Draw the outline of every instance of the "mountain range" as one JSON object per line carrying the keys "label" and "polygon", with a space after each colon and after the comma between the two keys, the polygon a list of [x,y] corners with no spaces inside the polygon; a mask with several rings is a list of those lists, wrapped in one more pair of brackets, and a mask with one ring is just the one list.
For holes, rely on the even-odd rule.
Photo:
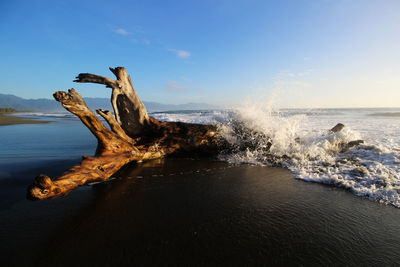
{"label": "mountain range", "polygon": [[[0,94],[0,108],[12,108],[21,111],[30,111],[53,112],[63,112],[66,110],[57,101],[50,99],[40,98],[42,99],[25,99],[14,95],[8,94]],[[211,109],[215,109],[218,107],[203,103],[197,103],[177,104],[179,105],[171,104],[164,104],[155,102],[151,102],[143,101],[144,104],[149,112],[167,111],[178,110],[196,110]],[[84,99],[89,108],[93,110],[101,108],[107,110],[112,110],[110,99],[106,98],[89,98],[84,98]]]}

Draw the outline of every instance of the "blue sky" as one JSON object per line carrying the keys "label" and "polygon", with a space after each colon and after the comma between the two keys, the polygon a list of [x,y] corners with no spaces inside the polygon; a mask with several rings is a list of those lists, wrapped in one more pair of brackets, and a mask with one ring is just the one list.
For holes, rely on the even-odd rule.
{"label": "blue sky", "polygon": [[286,1],[217,1],[39,1],[4,0],[0,2],[0,69],[1,73],[0,92],[12,94],[26,98],[50,98],[54,91],[75,88],[84,96],[95,97],[110,97],[110,90],[100,85],[76,84],[71,82],[78,73],[87,72],[112,77],[107,67],[125,66],[131,75],[139,95],[143,100],[174,104],[192,102],[200,102],[228,106],[235,106],[247,101],[266,101],[273,96],[277,106],[285,107],[400,107],[400,1],[339,0],[307,1],[298,0]]}

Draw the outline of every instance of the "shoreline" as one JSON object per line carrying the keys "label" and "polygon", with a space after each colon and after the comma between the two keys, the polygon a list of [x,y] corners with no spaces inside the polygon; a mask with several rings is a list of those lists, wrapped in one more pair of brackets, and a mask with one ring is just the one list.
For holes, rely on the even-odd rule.
{"label": "shoreline", "polygon": [[0,126],[16,125],[21,124],[41,124],[50,123],[53,121],[46,121],[38,120],[34,118],[24,117],[14,116],[12,115],[16,113],[3,113],[5,114],[0,114]]}
{"label": "shoreline", "polygon": [[133,264],[142,265],[159,264],[182,265],[237,264],[308,265],[313,262],[332,264],[373,264],[390,265],[400,260],[400,255],[396,254],[400,236],[397,220],[399,213],[398,209],[355,196],[349,192],[333,187],[294,179],[291,172],[283,168],[230,164],[213,160],[172,158],[129,164],[107,181],[80,188],[63,197],[40,201],[29,201],[24,198],[26,187],[37,173],[44,171],[51,176],[56,175],[69,167],[74,162],[63,160],[34,163],[28,168],[9,172],[10,176],[2,181],[1,188],[6,200],[1,206],[0,238],[4,241],[0,246],[1,255],[7,255],[6,264],[51,266],[58,265],[66,266],[78,262],[89,265],[120,265]]}

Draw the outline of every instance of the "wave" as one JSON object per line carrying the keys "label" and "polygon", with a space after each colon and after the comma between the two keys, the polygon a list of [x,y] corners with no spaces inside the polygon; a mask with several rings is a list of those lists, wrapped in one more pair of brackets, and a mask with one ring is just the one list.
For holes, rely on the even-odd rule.
{"label": "wave", "polygon": [[208,124],[217,124],[226,121],[231,115],[232,111],[220,111],[216,110],[216,111],[211,110],[209,111],[192,111],[176,112],[178,111],[163,112],[151,113],[152,116],[159,120],[166,121],[173,121],[189,123]]}
{"label": "wave", "polygon": [[274,166],[282,166],[291,170],[297,179],[313,182],[328,184],[348,189],[358,196],[362,196],[400,208],[400,151],[392,146],[387,147],[382,144],[373,144],[367,141],[363,144],[345,150],[343,145],[355,140],[363,139],[360,133],[348,127],[337,133],[330,132],[329,127],[325,129],[309,128],[314,123],[309,123],[310,117],[305,115],[280,116],[268,110],[246,108],[236,111],[226,123],[220,125],[220,131],[224,138],[235,147],[234,152],[220,154],[220,159],[233,163],[245,163]]}
{"label": "wave", "polygon": [[23,117],[29,116],[33,117],[50,118],[76,118],[76,116],[70,113],[55,113],[37,112],[25,112],[21,113],[17,113],[13,115],[18,116],[25,116]]}
{"label": "wave", "polygon": [[[358,109],[350,110],[343,109],[331,110],[302,110],[298,109],[286,110],[277,110],[267,107],[255,105],[249,105],[245,108],[234,110],[214,110],[206,111],[202,110],[179,112],[159,112],[150,114],[159,120],[218,125],[221,134],[235,149],[220,154],[218,158],[232,163],[265,165],[270,166],[282,166],[292,171],[296,179],[312,182],[327,184],[347,189],[359,196],[364,197],[400,208],[400,135],[398,123],[396,116],[392,116],[395,112],[390,112],[392,118],[382,118],[378,115],[364,117],[371,111]],[[75,118],[67,113],[27,113],[34,116],[61,118]],[[328,130],[337,123],[339,118],[348,121],[340,121],[347,125],[341,132],[333,133]],[[345,150],[343,144],[362,138],[366,143]]]}

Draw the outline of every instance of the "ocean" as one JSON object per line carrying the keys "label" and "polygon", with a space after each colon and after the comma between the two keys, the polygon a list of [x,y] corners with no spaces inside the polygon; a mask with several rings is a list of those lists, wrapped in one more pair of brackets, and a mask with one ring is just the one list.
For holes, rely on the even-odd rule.
{"label": "ocean", "polygon": [[[31,113],[18,115],[53,122],[46,124],[12,125],[0,127],[0,254],[6,258],[5,264],[21,266],[65,266],[78,263],[102,266],[134,264],[143,265],[303,265],[394,266],[400,263],[400,197],[400,108],[386,109],[297,109],[275,110],[254,106],[241,109],[156,112],[150,114],[160,120],[218,124],[220,133],[234,146],[233,151],[223,152],[212,159],[175,158],[128,164],[108,181],[79,188],[64,197],[36,202],[25,200],[26,188],[37,174],[42,173],[55,177],[80,161],[82,155],[94,155],[97,141],[76,117],[66,113],[58,114]],[[341,144],[362,139],[363,144],[346,149]],[[328,130],[338,123],[346,125],[341,132],[333,133]]]}
{"label": "ocean", "polygon": [[[157,112],[149,114],[160,120],[218,125],[221,133],[232,145],[239,147],[233,152],[217,155],[220,160],[236,164],[252,164],[264,166],[281,166],[290,170],[296,179],[311,182],[327,184],[347,189],[356,195],[400,208],[400,108],[293,109],[274,110],[257,105],[235,110],[204,110]],[[17,164],[21,162],[35,162],[43,160],[80,157],[80,155],[92,155],[96,146],[96,140],[74,116],[70,114],[27,113],[19,115],[55,122],[45,125],[17,125],[0,128],[0,165]],[[344,151],[341,144],[363,139],[364,143]],[[338,123],[342,123],[346,126],[341,132],[333,133],[328,131]],[[0,178],[8,175],[5,170],[0,168]]]}
{"label": "ocean", "polygon": [[[400,208],[400,108],[330,109],[292,109],[274,110],[257,106],[253,106],[233,111],[203,111],[158,113],[153,115],[160,120],[200,123],[212,123],[220,125],[220,132],[230,143],[240,147],[246,144],[245,149],[239,149],[235,152],[219,156],[220,159],[231,163],[264,165],[269,166],[284,166],[293,172],[295,178],[306,181],[333,185],[349,190],[355,194]],[[344,151],[342,145],[355,140],[363,140],[364,143]],[[346,126],[341,132],[333,133],[328,131],[338,123],[342,123]]]}

